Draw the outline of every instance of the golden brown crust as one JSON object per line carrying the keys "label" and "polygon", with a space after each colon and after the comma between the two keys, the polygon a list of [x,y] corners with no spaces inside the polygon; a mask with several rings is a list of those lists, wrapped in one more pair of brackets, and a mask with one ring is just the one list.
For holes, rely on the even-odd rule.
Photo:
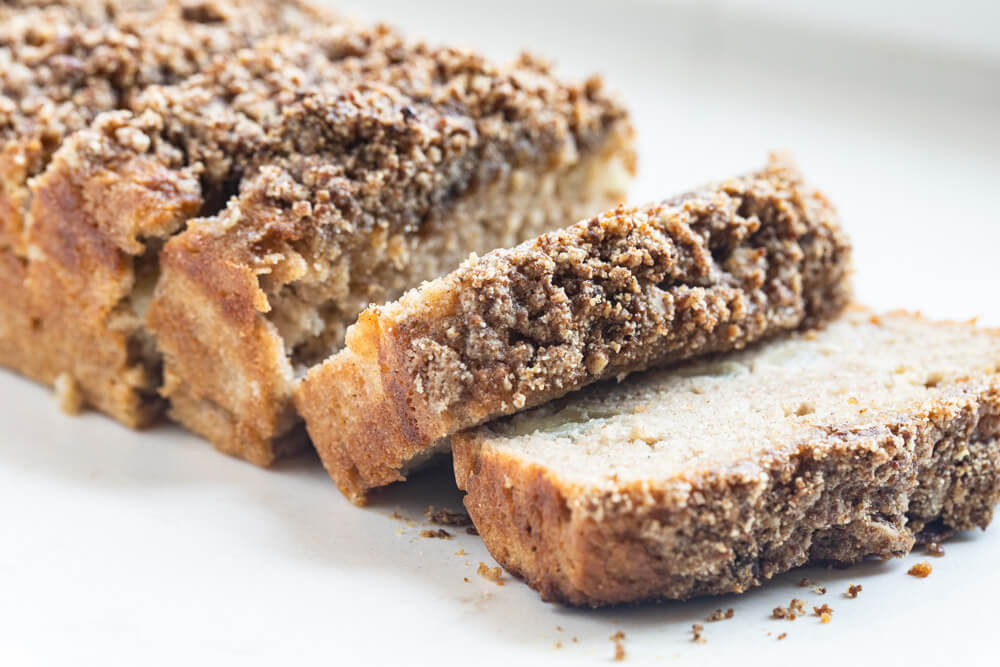
{"label": "golden brown crust", "polygon": [[367,489],[402,480],[406,469],[430,454],[450,433],[557,398],[593,382],[706,353],[738,349],[755,340],[801,326],[820,324],[837,314],[849,300],[850,249],[831,205],[821,194],[804,186],[796,169],[775,159],[764,170],[661,203],[634,209],[620,208],[516,247],[472,259],[450,275],[421,287],[394,304],[370,307],[348,333],[347,348],[310,372],[297,391],[297,406],[328,470],[347,495],[359,503]]}
{"label": "golden brown crust", "polygon": [[832,428],[826,440],[805,443],[755,460],[766,472],[750,479],[736,472],[707,471],[680,484],[652,481],[603,492],[565,483],[552,472],[490,448],[471,431],[454,436],[455,469],[459,487],[467,491],[466,506],[493,557],[540,592],[543,599],[577,605],[599,605],[644,600],[742,592],[780,573],[812,560],[851,563],[871,554],[896,557],[912,549],[915,534],[931,519],[959,529],[987,526],[1000,495],[1000,382],[996,376],[957,384],[938,400],[888,423],[853,432]]}

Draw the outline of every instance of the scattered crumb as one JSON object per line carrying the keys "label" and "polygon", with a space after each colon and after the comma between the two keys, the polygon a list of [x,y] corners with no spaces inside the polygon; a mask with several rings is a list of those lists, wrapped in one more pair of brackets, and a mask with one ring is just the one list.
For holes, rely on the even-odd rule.
{"label": "scattered crumb", "polygon": [[391,519],[402,521],[406,518],[401,515],[400,515],[398,511],[394,511],[390,516]]}
{"label": "scattered crumb", "polygon": [[784,633],[784,632],[779,635],[778,634],[777,640],[783,640],[787,637],[787,633]]}
{"label": "scattered crumb", "polygon": [[445,509],[438,510],[432,505],[427,507],[424,513],[425,518],[433,524],[437,525],[458,526],[456,527],[469,526],[473,523],[467,513]]}
{"label": "scattered crumb", "polygon": [[396,535],[403,535],[404,533],[404,529],[401,527],[397,527],[396,531],[395,532]]}
{"label": "scattered crumb", "polygon": [[800,616],[804,616],[806,614],[804,601],[793,597],[788,607],[775,607],[772,612],[772,618],[793,621]]}
{"label": "scattered crumb", "polygon": [[562,626],[556,626],[556,630],[560,632],[564,631],[563,630]]}
{"label": "scattered crumb", "polygon": [[824,603],[822,606],[812,608],[815,616],[819,617],[822,623],[829,623],[832,619],[832,615],[834,611],[829,605]]}
{"label": "scattered crumb", "polygon": [[812,591],[817,594],[822,595],[826,594],[827,590],[826,588],[818,584],[818,583],[807,578],[802,578],[798,585],[801,587],[811,587]]}
{"label": "scattered crumb", "polygon": [[561,649],[563,645],[561,641],[556,641],[555,644],[555,648],[557,649]]}
{"label": "scattered crumb", "polygon": [[461,549],[453,554],[456,556],[462,556],[466,555],[466,553],[464,549]]}
{"label": "scattered crumb", "polygon": [[469,579],[468,577],[464,577],[463,579],[465,583],[469,583]]}
{"label": "scattered crumb", "polygon": [[450,539],[453,535],[443,529],[430,529],[428,530],[423,530],[420,534],[420,536],[425,538],[442,539]]}
{"label": "scattered crumb", "polygon": [[853,599],[857,598],[858,594],[863,591],[863,585],[857,585],[851,584],[844,596]]}
{"label": "scattered crumb", "polygon": [[929,562],[925,561],[922,561],[914,565],[908,570],[907,574],[919,578],[926,578],[931,574],[932,568]]}
{"label": "scattered crumb", "polygon": [[615,646],[614,661],[624,661],[626,656],[624,641],[626,636],[624,632],[619,631],[611,635],[609,639],[614,642]]}
{"label": "scattered crumb", "polygon": [[936,557],[942,557],[946,554],[942,546],[939,542],[932,542],[927,543],[925,547],[926,553],[931,556]]}
{"label": "scattered crumb", "polygon": [[578,638],[574,636],[574,637],[571,638],[571,641],[574,643],[578,643]]}
{"label": "scattered crumb", "polygon": [[466,528],[466,533],[470,535],[477,536],[479,535],[478,531],[474,525],[471,525]]}
{"label": "scattered crumb", "polygon": [[477,572],[478,575],[501,586],[503,585],[502,578],[502,570],[500,566],[492,567],[487,566],[485,562],[480,562]]}
{"label": "scattered crumb", "polygon": [[698,643],[706,643],[706,640],[702,637],[702,632],[705,628],[700,624],[692,624],[692,641]]}
{"label": "scattered crumb", "polygon": [[734,609],[729,607],[725,612],[721,609],[717,609],[711,613],[709,615],[706,619],[707,622],[714,622],[733,618],[734,614]]}

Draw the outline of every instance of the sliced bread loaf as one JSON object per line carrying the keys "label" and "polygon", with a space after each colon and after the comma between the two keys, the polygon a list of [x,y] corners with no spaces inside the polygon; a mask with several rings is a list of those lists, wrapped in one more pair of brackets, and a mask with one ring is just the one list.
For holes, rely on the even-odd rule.
{"label": "sliced bread loaf", "polygon": [[1000,494],[1000,333],[965,324],[933,323],[905,313],[881,317],[853,308],[825,330],[796,334],[755,348],[591,388],[564,399],[453,437],[456,475],[471,516],[492,555],[509,571],[523,577],[548,600],[590,605],[745,591],[778,573],[815,559],[850,563],[870,554],[895,557],[911,550],[916,532],[935,519],[956,530],[988,525]]}
{"label": "sliced bread loaf", "polygon": [[736,349],[763,337],[828,319],[841,310],[849,296],[850,249],[829,200],[803,183],[796,169],[774,157],[763,170],[641,208],[619,208],[515,247],[472,258],[451,274],[426,284],[390,305],[369,308],[347,332],[347,348],[310,372],[297,390],[297,406],[326,467],[344,494],[361,503],[368,489],[403,479],[407,469],[447,446],[448,434],[548,401],[593,382],[704,353]]}

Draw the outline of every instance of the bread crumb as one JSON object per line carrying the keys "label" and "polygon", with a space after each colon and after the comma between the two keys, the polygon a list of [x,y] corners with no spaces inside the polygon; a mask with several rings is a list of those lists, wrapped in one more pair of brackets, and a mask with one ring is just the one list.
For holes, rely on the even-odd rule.
{"label": "bread crumb", "polygon": [[709,615],[706,619],[707,622],[714,622],[733,618],[734,614],[734,609],[729,607],[725,612],[721,609],[717,609],[709,614]]}
{"label": "bread crumb", "polygon": [[844,596],[853,599],[857,598],[858,594],[863,590],[863,585],[857,585],[851,584]]}
{"label": "bread crumb", "polygon": [[394,511],[390,516],[390,518],[401,521],[406,519],[401,515],[400,515],[398,511]]}
{"label": "bread crumb", "polygon": [[560,632],[564,631],[563,630],[562,626],[556,626],[556,630]]}
{"label": "bread crumb", "polygon": [[805,616],[805,602],[799,599],[793,597],[788,607],[775,607],[772,612],[772,618],[793,621],[800,616]]}
{"label": "bread crumb", "polygon": [[820,595],[823,595],[827,593],[827,588],[820,585],[818,583],[807,578],[802,578],[798,585],[801,587],[810,587],[813,592]]}
{"label": "bread crumb", "polygon": [[461,549],[453,554],[456,556],[462,556],[466,555],[466,553],[464,549]]}
{"label": "bread crumb", "polygon": [[574,636],[571,640],[574,643],[578,643],[578,638]]}
{"label": "bread crumb", "polygon": [[932,568],[929,562],[925,561],[921,561],[910,568],[906,574],[919,578],[926,578],[931,574]]}
{"label": "bread crumb", "polygon": [[614,661],[624,661],[626,657],[626,654],[624,642],[626,636],[624,632],[619,631],[611,635],[609,639],[614,642],[615,646]]}
{"label": "bread crumb", "polygon": [[460,527],[472,525],[471,519],[467,513],[445,509],[438,510],[432,505],[427,507],[424,513],[425,518],[431,523],[437,525],[455,526]]}
{"label": "bread crumb", "polygon": [[75,379],[69,373],[62,373],[55,378],[54,384],[54,388],[59,407],[65,413],[71,415],[78,415],[82,410],[84,402],[82,393]]}
{"label": "bread crumb", "polygon": [[482,577],[495,583],[500,586],[504,585],[502,579],[502,570],[500,566],[490,567],[485,562],[480,562],[477,570],[477,574]]}
{"label": "bread crumb", "polygon": [[778,634],[777,640],[783,640],[787,637],[787,633],[784,633],[784,632],[779,635]]}
{"label": "bread crumb", "polygon": [[463,579],[465,583],[469,583],[469,578],[467,577],[463,577]]}
{"label": "bread crumb", "polygon": [[705,628],[700,624],[692,624],[692,641],[698,643],[706,644],[706,640],[702,637],[702,632]]}
{"label": "bread crumb", "polygon": [[442,529],[434,529],[432,530],[423,530],[420,534],[420,536],[425,538],[442,539],[451,539],[452,534]]}
{"label": "bread crumb", "polygon": [[563,645],[561,641],[556,641],[555,644],[555,648],[557,649],[561,649]]}
{"label": "bread crumb", "polygon": [[822,623],[829,623],[832,619],[832,615],[834,611],[829,605],[824,603],[822,606],[812,608],[815,616],[819,617]]}

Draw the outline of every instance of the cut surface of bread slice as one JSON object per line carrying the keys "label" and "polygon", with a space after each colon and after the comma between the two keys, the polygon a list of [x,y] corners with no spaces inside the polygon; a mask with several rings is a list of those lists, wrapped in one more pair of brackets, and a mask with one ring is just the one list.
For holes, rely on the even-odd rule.
{"label": "cut surface of bread slice", "polygon": [[742,351],[593,387],[553,403],[452,437],[456,476],[470,514],[492,555],[511,572],[523,577],[548,600],[587,605],[741,592],[789,569],[813,561],[856,562],[867,555],[898,556],[911,550],[915,534],[933,520],[955,529],[987,526],[1000,495],[1000,332],[967,324],[933,323],[905,313],[876,317],[858,307],[822,330],[798,333]]}
{"label": "cut surface of bread slice", "polygon": [[797,169],[774,157],[765,169],[641,208],[619,208],[515,247],[471,258],[456,271],[412,291],[393,304],[368,308],[347,333],[347,348],[309,373],[297,389],[296,402],[326,467],[342,491],[355,502],[363,502],[368,489],[403,479],[408,469],[447,446],[448,434],[557,398],[590,383],[701,354],[736,349],[761,338],[828,319],[840,311],[849,298],[850,248],[829,201],[803,183]]}

